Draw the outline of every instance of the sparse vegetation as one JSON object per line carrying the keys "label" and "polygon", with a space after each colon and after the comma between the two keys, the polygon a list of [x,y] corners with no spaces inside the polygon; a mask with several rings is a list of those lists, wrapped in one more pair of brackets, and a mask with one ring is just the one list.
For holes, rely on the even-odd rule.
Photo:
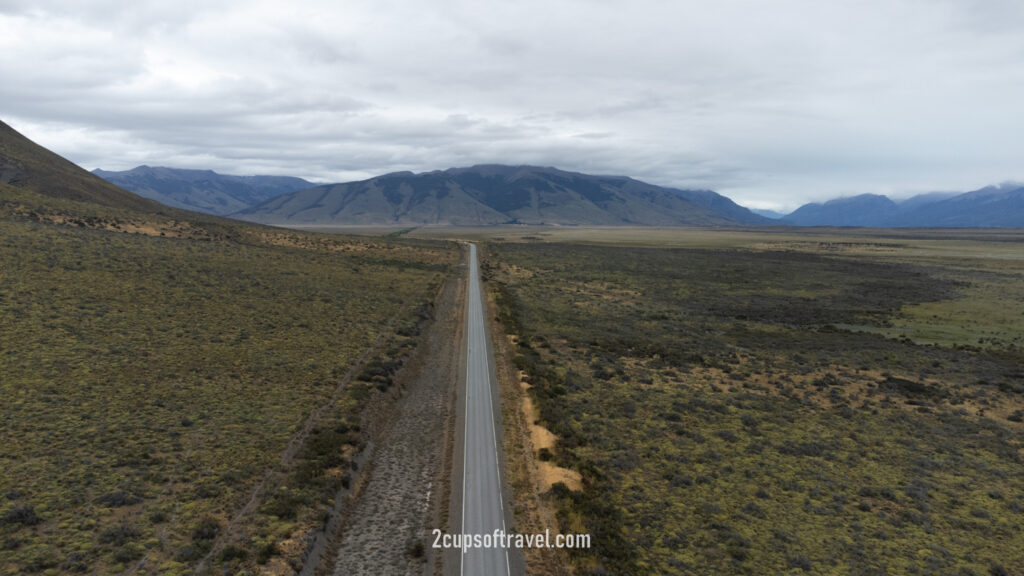
{"label": "sparse vegetation", "polygon": [[[590,532],[595,548],[573,552],[578,573],[785,574],[817,573],[1008,574],[1024,572],[1024,471],[1020,455],[1024,415],[1024,269],[1019,232],[957,232],[955,247],[936,232],[904,231],[853,237],[811,231],[603,230],[523,228],[502,231],[513,243],[491,245],[484,267],[504,326],[518,336],[516,365],[525,372],[542,423],[559,439],[536,456],[582,474],[582,490],[557,481],[546,495],[564,532]],[[417,228],[379,239],[342,238],[250,226],[156,206],[100,182],[6,131],[1,153],[13,157],[13,185],[0,189],[0,574],[195,574],[290,573],[302,566],[310,537],[330,522],[334,497],[358,484],[364,408],[382,393],[397,395],[394,376],[414,348],[436,288],[460,256],[453,244],[410,240],[441,231]],[[408,563],[430,555],[421,541],[400,541],[395,551]],[[629,247],[547,243],[560,237]],[[668,246],[643,247],[656,235]]]}
{"label": "sparse vegetation", "polygon": [[[322,517],[322,507],[346,480],[352,457],[360,449],[359,416],[366,399],[389,384],[388,376],[411,346],[429,301],[459,254],[451,245],[392,239],[347,239],[215,222],[186,224],[59,198],[35,198],[30,192],[4,187],[0,226],[0,395],[4,398],[0,424],[0,575],[57,572],[120,573],[139,561],[162,574],[187,574],[223,538],[215,565],[253,566],[278,560],[297,562],[302,549],[293,544]],[[370,381],[356,379],[335,398],[288,466],[282,468],[282,455],[314,409],[326,403],[363,351],[379,347]],[[265,499],[241,524],[228,524],[266,478]],[[144,229],[126,222],[143,223],[148,217],[157,225]],[[65,218],[80,213],[81,226]]]}
{"label": "sparse vegetation", "polygon": [[[562,531],[592,533],[595,548],[574,554],[577,571],[584,574],[949,573],[1024,572],[1019,550],[1024,549],[1024,465],[1020,462],[1023,348],[1005,331],[994,346],[977,346],[978,332],[1019,320],[977,315],[961,336],[940,346],[893,331],[912,329],[921,311],[984,309],[983,295],[998,292],[1010,303],[1024,292],[1024,267],[999,245],[989,246],[994,259],[947,256],[932,243],[927,258],[916,257],[924,244],[834,242],[751,242],[728,232],[705,232],[703,245],[676,249],[533,242],[489,244],[484,271],[492,286],[503,326],[518,336],[518,365],[526,373],[544,424],[559,437],[556,449],[545,455],[583,474],[582,492],[557,485],[550,491]],[[1003,315],[1024,313],[1010,305]]]}

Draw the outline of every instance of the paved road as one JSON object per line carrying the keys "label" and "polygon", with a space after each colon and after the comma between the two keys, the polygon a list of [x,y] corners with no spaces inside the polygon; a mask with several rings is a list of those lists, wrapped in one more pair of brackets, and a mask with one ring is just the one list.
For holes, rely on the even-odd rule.
{"label": "paved road", "polygon": [[[482,303],[476,247],[470,244],[470,258],[467,321],[467,363],[463,468],[462,511],[462,534],[493,535],[497,529],[506,533],[500,472],[497,428],[501,422],[495,422],[495,402],[492,392],[492,370]],[[509,552],[504,548],[473,548],[461,556],[460,573],[466,576],[486,575],[493,576],[510,574]]]}

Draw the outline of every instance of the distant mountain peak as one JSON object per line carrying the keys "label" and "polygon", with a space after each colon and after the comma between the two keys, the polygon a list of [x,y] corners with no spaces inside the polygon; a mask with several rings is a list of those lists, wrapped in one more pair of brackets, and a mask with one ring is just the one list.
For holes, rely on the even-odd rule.
{"label": "distant mountain peak", "polygon": [[805,226],[929,227],[1024,227],[1024,186],[1013,182],[1006,182],[965,193],[937,192],[921,194],[896,202],[884,196],[873,194],[864,194],[852,197],[838,198],[822,203],[806,204],[782,219],[783,223]]}
{"label": "distant mountain peak", "polygon": [[145,197],[156,200],[166,205],[219,215],[230,214],[285,193],[312,187],[315,185],[303,179],[284,176],[244,176],[224,175],[208,169],[184,169],[143,165],[129,170],[116,172],[96,170],[95,174],[115,184]]}
{"label": "distant mountain peak", "polygon": [[488,225],[512,223],[546,225],[728,225],[771,222],[712,192],[677,190],[656,186],[621,176],[598,176],[566,171],[551,167],[521,165],[482,164],[416,174],[409,172],[393,173],[363,181],[321,186],[281,196],[236,214],[241,218],[265,223],[343,225],[347,224]]}

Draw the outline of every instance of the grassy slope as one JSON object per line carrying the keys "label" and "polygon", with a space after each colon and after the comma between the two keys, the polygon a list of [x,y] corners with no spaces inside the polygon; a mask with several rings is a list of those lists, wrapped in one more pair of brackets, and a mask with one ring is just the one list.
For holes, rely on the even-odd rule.
{"label": "grassy slope", "polygon": [[[20,574],[44,571],[118,573],[139,562],[162,573],[188,573],[281,453],[309,412],[324,402],[360,352],[381,335],[395,354],[408,347],[410,328],[457,254],[446,245],[402,241],[346,240],[214,221],[190,221],[50,197],[0,184],[0,397],[5,405],[0,418],[0,573]],[[269,498],[244,527],[229,560],[253,566],[279,554],[298,556],[281,545],[319,520],[318,504],[334,494],[343,478],[344,457],[359,447],[358,410],[375,386],[386,387],[386,382],[354,383],[327,415],[327,430],[316,430],[294,465],[272,479]]]}
{"label": "grassy slope", "polygon": [[[893,248],[893,241],[841,245],[807,236],[787,240],[785,251],[758,238],[756,251],[746,238],[706,233],[699,243],[721,248],[656,249],[544,244],[492,244],[488,274],[499,285],[506,325],[522,334],[519,364],[529,372],[544,421],[560,438],[556,460],[584,473],[585,491],[554,490],[563,530],[592,532],[597,548],[575,558],[583,572],[729,574],[1015,573],[1024,569],[1018,552],[1024,545],[1024,470],[1020,459],[1022,394],[1021,351],[1010,338],[991,349],[922,346],[912,341],[832,328],[844,324],[889,331],[893,320],[913,324],[916,310],[980,300],[997,288],[1018,294],[1024,284],[1016,261],[945,257],[936,252],[925,266],[907,263],[909,248]],[[963,280],[968,268],[1001,271]]]}
{"label": "grassy slope", "polygon": [[181,211],[168,208],[158,203],[127,192],[84,170],[58,155],[35,144],[6,124],[0,121],[0,166],[7,175],[4,180],[20,187],[32,189],[43,195],[71,200],[94,203],[99,205],[148,213],[181,214]]}

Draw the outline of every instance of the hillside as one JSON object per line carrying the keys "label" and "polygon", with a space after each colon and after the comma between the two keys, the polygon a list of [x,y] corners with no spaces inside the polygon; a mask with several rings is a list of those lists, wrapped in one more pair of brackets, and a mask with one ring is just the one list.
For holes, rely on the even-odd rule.
{"label": "hillside", "polygon": [[429,225],[433,224],[464,225],[528,224],[545,225],[726,225],[769,222],[713,192],[669,189],[618,176],[596,176],[532,166],[481,165],[417,174],[407,172],[390,174],[363,181],[322,186],[283,195],[238,213],[235,217],[256,222],[281,224],[360,225]]}
{"label": "hillside", "polygon": [[169,214],[170,210],[158,203],[126,191],[82,169],[69,161],[31,141],[5,123],[0,120],[0,182],[18,188],[27,189],[52,198],[87,202],[110,207],[127,209],[141,212]]}
{"label": "hillside", "polygon": [[347,487],[358,479],[357,462],[365,462],[367,405],[374,402],[377,414],[388,414],[396,371],[417,346],[419,329],[429,317],[435,295],[460,255],[455,244],[397,239],[357,239],[280,230],[162,206],[106,183],[4,126],[0,145],[0,396],[0,574],[161,574],[172,576],[215,573],[291,573],[308,558],[307,543],[328,536],[323,523],[332,503],[349,501]]}
{"label": "hillside", "polygon": [[169,206],[219,215],[227,215],[255,205],[282,194],[313,187],[314,184],[303,179],[285,176],[240,176],[219,174],[210,170],[190,170],[161,167],[140,166],[126,171],[109,171],[97,169],[94,174],[120,187]]}
{"label": "hillside", "polygon": [[801,226],[875,226],[893,216],[898,210],[897,204],[885,196],[869,194],[864,194],[853,197],[839,198],[823,203],[813,203],[804,205],[783,218],[784,223]]}

